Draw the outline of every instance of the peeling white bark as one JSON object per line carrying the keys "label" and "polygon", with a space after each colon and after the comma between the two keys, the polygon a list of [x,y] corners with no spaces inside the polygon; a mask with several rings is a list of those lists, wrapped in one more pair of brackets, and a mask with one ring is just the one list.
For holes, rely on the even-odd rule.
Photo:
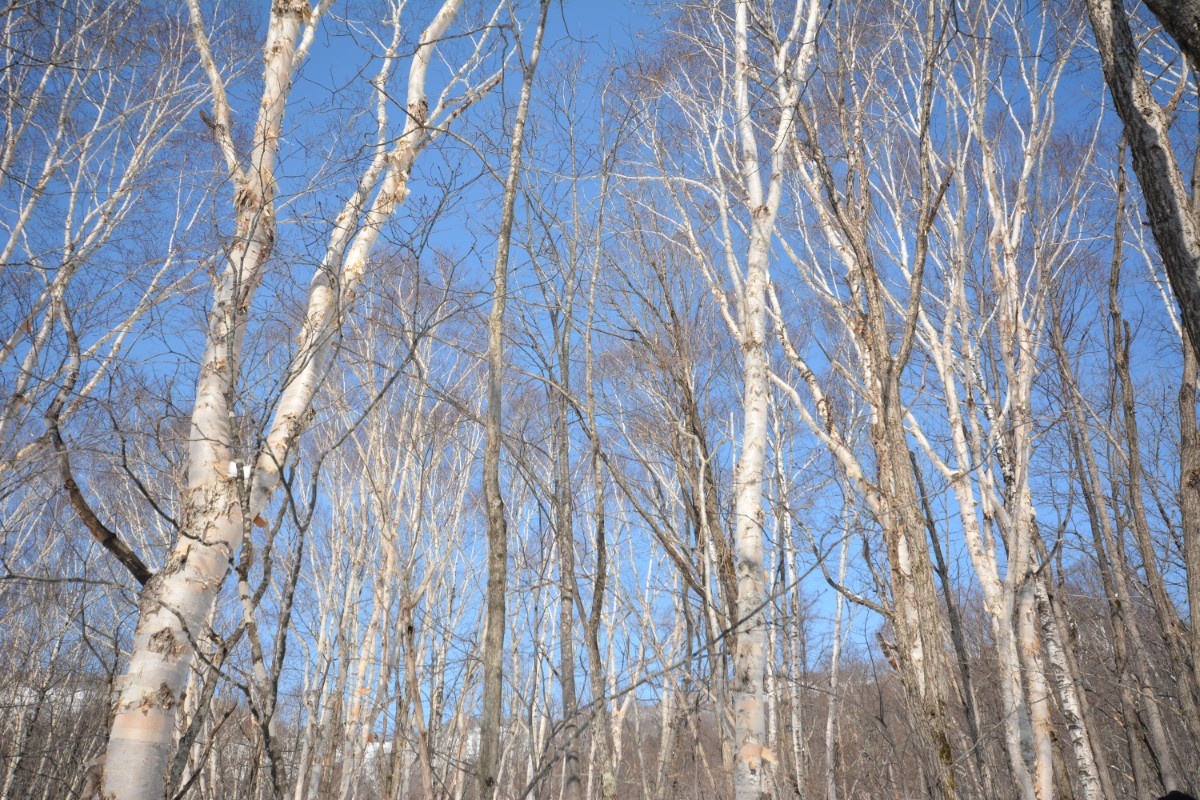
{"label": "peeling white bark", "polygon": [[[184,494],[180,536],[165,566],[142,593],[131,662],[122,681],[109,740],[103,791],[114,800],[161,800],[176,720],[197,639],[206,632],[206,620],[249,525],[265,509],[293,445],[306,424],[311,403],[328,370],[345,306],[350,303],[382,224],[404,198],[413,161],[429,139],[424,85],[434,46],[454,19],[462,0],[445,0],[424,32],[411,62],[407,92],[411,111],[396,145],[369,165],[331,234],[326,256],[310,290],[306,320],[266,442],[246,477],[239,468],[231,475],[228,465],[238,458],[231,426],[232,402],[240,377],[240,359],[252,301],[275,241],[274,171],[282,122],[292,83],[327,1],[311,7],[306,0],[274,0],[264,50],[263,92],[248,161],[242,166],[225,146],[234,187],[235,239],[215,291],[192,417],[187,488]],[[198,0],[188,1],[197,46],[213,87],[218,141],[230,118],[221,77],[212,65]],[[381,99],[400,39],[398,11],[393,21],[397,35],[377,77],[376,90]],[[387,133],[380,100],[381,138]]]}

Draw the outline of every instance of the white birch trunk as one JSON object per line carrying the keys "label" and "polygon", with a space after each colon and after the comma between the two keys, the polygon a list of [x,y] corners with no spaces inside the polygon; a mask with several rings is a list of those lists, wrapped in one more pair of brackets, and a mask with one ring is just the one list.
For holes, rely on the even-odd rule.
{"label": "white birch trunk", "polygon": [[774,135],[767,165],[759,159],[749,85],[758,78],[749,47],[751,9],[749,0],[738,0],[736,7],[734,42],[734,103],[741,174],[750,220],[748,249],[738,305],[737,332],[743,360],[743,395],[741,448],[734,479],[734,544],[737,557],[737,610],[733,689],[734,733],[734,792],[736,800],[759,800],[762,794],[763,764],[775,762],[766,734],[763,699],[766,650],[763,478],[768,436],[770,378],[766,344],[767,295],[771,241],[782,196],[784,158],[794,125],[794,106],[814,48],[820,6],[798,0],[793,7],[790,30],[775,57],[772,79],[778,83],[776,100],[782,110]]}
{"label": "white birch trunk", "polygon": [[246,325],[246,308],[261,278],[261,270],[274,241],[273,166],[296,43],[307,7],[303,2],[280,3],[273,12],[267,38],[263,104],[255,134],[253,169],[237,181],[237,241],[231,251],[208,319],[208,334],[192,417],[187,490],[184,495],[181,523],[183,533],[163,568],[143,590],[131,661],[122,680],[109,739],[103,783],[104,792],[115,800],[161,800],[165,790],[165,773],[173,744],[176,711],[185,685],[196,640],[203,634],[207,617],[243,538],[241,497],[242,467],[233,461],[230,403],[236,386],[237,364]]}
{"label": "white birch trunk", "polygon": [[[424,87],[433,47],[455,17],[461,0],[445,0],[424,32],[410,65],[408,89],[409,115],[396,145],[368,168],[331,234],[325,264],[314,280],[298,348],[265,445],[251,466],[238,463],[231,426],[232,402],[238,390],[241,351],[255,289],[259,285],[275,239],[274,170],[283,116],[294,76],[313,39],[315,25],[325,5],[310,7],[305,0],[280,0],[273,3],[264,51],[263,95],[246,169],[236,160],[223,81],[212,60],[198,2],[189,2],[194,38],[214,90],[215,134],[225,153],[234,184],[235,239],[215,293],[192,414],[187,487],[180,516],[182,533],[165,566],[143,590],[131,661],[121,686],[109,739],[103,791],[114,800],[160,800],[173,744],[175,720],[197,639],[205,633],[205,622],[250,522],[264,510],[291,449],[304,426],[311,402],[327,371],[344,304],[350,301],[382,224],[404,198],[413,161],[428,138],[424,128],[429,116]],[[381,99],[395,53],[384,59],[376,88]],[[372,189],[376,195],[368,208],[365,203]],[[338,285],[343,294],[334,297],[332,286]],[[353,237],[348,254],[341,254]]]}

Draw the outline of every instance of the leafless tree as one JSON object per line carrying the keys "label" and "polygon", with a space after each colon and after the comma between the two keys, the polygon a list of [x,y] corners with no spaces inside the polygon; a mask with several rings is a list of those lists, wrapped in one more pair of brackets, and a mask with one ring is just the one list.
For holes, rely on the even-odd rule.
{"label": "leafless tree", "polygon": [[406,19],[400,6],[392,7],[372,83],[375,129],[361,173],[327,233],[327,246],[308,292],[304,321],[265,436],[255,443],[242,443],[232,423],[243,376],[242,356],[257,289],[264,283],[277,237],[277,170],[285,110],[300,70],[311,51],[329,3],[293,2],[273,5],[265,37],[263,89],[247,153],[239,147],[227,82],[231,77],[218,62],[200,3],[189,3],[192,37],[212,95],[212,133],[232,183],[232,235],[215,282],[189,435],[188,479],[178,515],[181,531],[173,551],[141,597],[139,623],[110,734],[103,791],[116,798],[158,798],[163,792],[165,769],[171,755],[174,724],[197,640],[203,635],[217,594],[254,520],[264,512],[295,442],[307,423],[315,394],[329,369],[345,308],[351,303],[382,228],[405,197],[416,156],[495,79],[481,74],[491,48],[488,35],[478,39],[430,105],[426,85],[435,50],[453,22],[461,3],[448,0],[426,24],[408,65],[404,118],[397,136],[388,120],[390,78],[402,59]]}

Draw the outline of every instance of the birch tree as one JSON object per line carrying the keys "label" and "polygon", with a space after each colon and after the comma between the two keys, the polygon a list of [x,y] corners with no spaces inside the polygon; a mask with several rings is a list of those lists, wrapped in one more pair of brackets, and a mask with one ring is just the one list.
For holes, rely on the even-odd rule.
{"label": "birch tree", "polygon": [[[733,21],[718,7],[696,10],[684,21],[712,39],[697,38],[713,82],[710,86],[689,85],[689,76],[679,75],[675,99],[710,151],[704,153],[724,239],[720,241],[721,267],[734,289],[732,308],[721,306],[724,318],[742,351],[743,388],[740,451],[734,479],[734,541],[737,580],[732,687],[734,775],[735,796],[741,800],[761,796],[764,773],[775,759],[765,731],[764,686],[766,643],[763,522],[764,468],[768,445],[768,392],[767,293],[770,280],[771,245],[783,195],[789,144],[795,134],[795,110],[814,58],[822,11],[821,4],[796,2],[786,9],[743,1],[735,4]],[[710,111],[689,103],[685,96],[700,98],[713,91],[728,91]],[[702,263],[702,244],[695,238],[691,243]],[[724,294],[714,269],[714,294]],[[744,236],[744,257],[735,254]],[[691,190],[680,186],[675,197]]]}
{"label": "birch tree", "polygon": [[[1148,269],[1153,280],[1157,277],[1153,251],[1137,226],[1129,225],[1126,217],[1124,145],[1119,150],[1116,177],[1117,216],[1113,223],[1113,259],[1109,274],[1106,341],[1112,364],[1110,394],[1118,408],[1111,430],[1097,435],[1104,444],[1091,446],[1089,432],[1080,421],[1079,452],[1088,476],[1097,470],[1087,462],[1112,463],[1109,496],[1096,500],[1097,529],[1111,538],[1110,560],[1102,576],[1116,597],[1126,594],[1128,604],[1143,593],[1157,624],[1145,632],[1138,619],[1119,604],[1112,610],[1125,630],[1114,634],[1114,646],[1126,637],[1131,645],[1116,666],[1133,671],[1132,683],[1143,687],[1136,700],[1143,710],[1137,716],[1145,731],[1144,742],[1154,766],[1142,765],[1142,784],[1159,781],[1168,789],[1195,785],[1198,762],[1183,748],[1174,747],[1167,723],[1155,698],[1162,690],[1153,687],[1155,669],[1144,656],[1153,649],[1147,641],[1161,639],[1174,679],[1176,704],[1184,727],[1193,740],[1200,736],[1195,711],[1198,697],[1194,671],[1188,668],[1196,634],[1196,627],[1183,624],[1165,574],[1174,571],[1172,550],[1176,550],[1185,575],[1191,575],[1192,554],[1188,553],[1196,499],[1189,483],[1194,402],[1189,403],[1190,372],[1193,361],[1189,341],[1167,297],[1162,295],[1171,323],[1167,337],[1182,344],[1182,375],[1178,409],[1179,441],[1177,499],[1182,541],[1164,550],[1162,531],[1155,531],[1149,506],[1157,504],[1161,516],[1163,500],[1147,489],[1156,479],[1144,456],[1145,419],[1156,414],[1141,401],[1134,354],[1143,336],[1132,325],[1126,309],[1131,300],[1123,295],[1132,269]],[[1136,768],[1143,742],[1131,747],[1130,760]],[[1076,388],[1071,395],[1087,410],[1091,404]],[[1109,505],[1127,509],[1108,521]],[[1151,447],[1160,448],[1161,435],[1150,434]],[[1140,556],[1139,563],[1126,560],[1131,547]],[[1137,588],[1131,593],[1129,583],[1132,574]]]}
{"label": "birch tree", "polygon": [[326,1],[313,6],[301,0],[272,4],[265,37],[262,94],[246,153],[240,150],[226,73],[216,58],[199,0],[187,5],[196,54],[207,76],[212,99],[211,130],[232,186],[232,239],[215,278],[191,421],[187,486],[181,500],[179,537],[165,564],[143,592],[132,656],[120,690],[109,739],[102,791],[115,798],[160,798],[177,715],[194,650],[231,563],[236,559],[249,526],[265,510],[287,460],[310,415],[311,405],[336,351],[342,315],[353,298],[381,230],[405,198],[416,156],[495,79],[484,74],[491,47],[486,27],[457,69],[439,80],[443,87],[430,104],[426,86],[434,55],[460,8],[458,0],[444,2],[424,27],[408,64],[404,116],[397,132],[389,118],[391,77],[402,65],[405,24],[401,4],[392,7],[381,37],[377,72],[371,77],[375,127],[362,171],[327,234],[325,253],[312,279],[297,344],[272,412],[273,420],[261,443],[240,443],[232,423],[245,377],[241,360],[258,290],[266,277],[278,233],[278,170],[283,121],[293,86],[317,38],[317,27],[329,9]]}
{"label": "birch tree", "polygon": [[767,448],[769,372],[766,337],[766,300],[771,242],[783,191],[783,166],[794,121],[792,115],[815,48],[818,6],[796,3],[786,38],[776,45],[772,76],[778,83],[780,119],[771,141],[769,172],[764,176],[750,104],[750,82],[756,78],[750,50],[750,2],[738,2],[735,15],[733,94],[741,172],[751,222],[744,277],[733,273],[743,281],[735,329],[743,351],[744,387],[741,450],[734,481],[734,519],[738,582],[733,687],[735,768],[734,785],[736,800],[758,800],[762,794],[761,770],[774,761],[765,730],[763,684],[766,659],[763,476]]}
{"label": "birch tree", "polygon": [[[526,468],[524,476],[550,510],[555,534],[559,591],[559,678],[563,718],[555,749],[562,752],[562,796],[614,796],[616,789],[605,660],[600,646],[609,573],[604,477],[596,407],[596,383],[605,380],[594,368],[593,343],[597,322],[597,287],[607,280],[605,264],[614,149],[624,133],[619,116],[613,130],[606,115],[601,115],[597,132],[582,127],[593,123],[579,112],[592,103],[615,109],[609,86],[592,87],[575,51],[558,50],[553,73],[535,107],[536,135],[529,136],[530,163],[526,171],[522,193],[528,221],[523,227],[523,252],[536,277],[534,290],[516,310],[523,323],[513,337],[531,364],[530,371],[544,383],[550,430],[542,435],[543,449],[552,456],[553,466]],[[591,482],[585,480],[587,459],[575,457],[574,417],[591,443]],[[576,640],[581,633],[586,657],[586,683],[577,680]],[[580,751],[590,740],[591,758]],[[594,568],[589,570],[589,550],[595,554]],[[593,153],[594,135],[603,149]],[[592,596],[587,597],[589,571]],[[592,537],[578,533],[592,528]],[[589,687],[592,702],[584,700]]]}
{"label": "birch tree", "polygon": [[[997,637],[1003,643],[1004,704],[1014,710],[1007,717],[1006,740],[1011,771],[1019,787],[1029,796],[1045,797],[1054,794],[1054,747],[1049,705],[1042,700],[1051,691],[1051,674],[1057,675],[1062,707],[1071,720],[1071,735],[1086,796],[1100,797],[1105,776],[1100,774],[1073,675],[1059,646],[1058,622],[1051,616],[1039,623],[1036,596],[1045,591],[1037,561],[1044,550],[1035,518],[1032,475],[1033,388],[1046,321],[1047,296],[1055,273],[1073,258],[1072,234],[1081,214],[1082,183],[1057,182],[1046,172],[1056,130],[1056,96],[1062,72],[1035,68],[1038,50],[1069,51],[1078,33],[1052,17],[1045,20],[1052,37],[1026,29],[1021,22],[1003,14],[978,18],[985,30],[997,30],[995,41],[1012,41],[997,48],[996,57],[1014,52],[1025,64],[1007,102],[1016,106],[1015,92],[1028,99],[1029,114],[1013,117],[1023,147],[1009,165],[999,138],[987,130],[988,83],[990,48],[975,50],[986,60],[970,64],[964,102],[972,140],[978,143],[990,231],[988,255],[992,290],[999,303],[995,334],[960,327],[983,316],[964,307],[965,277],[950,278],[954,310],[942,318],[964,332],[927,336],[944,383],[949,422],[959,451],[955,458],[957,471],[990,449],[983,441],[967,442],[986,430],[999,441],[999,487],[984,471],[977,490],[937,459],[938,467],[955,487],[967,539]],[[999,527],[1007,556],[1001,573],[990,534],[980,535],[975,508],[982,507],[985,523]],[[984,344],[993,337],[1004,369],[962,365],[956,377],[952,364],[968,365],[993,346]],[[1030,220],[1042,212],[1055,221],[1053,240],[1042,240]],[[979,396],[984,418],[975,423],[964,421],[962,399]],[[954,223],[957,236],[973,212],[961,206]],[[1014,725],[1013,720],[1028,713],[1032,740]],[[952,357],[946,348],[957,338],[969,350]],[[961,181],[955,182],[960,204],[966,196]],[[1044,646],[1053,665],[1038,653]],[[959,163],[965,175],[972,165]],[[1000,388],[1004,395],[988,399]],[[1018,175],[1006,184],[1004,175]],[[991,511],[1002,503],[1002,514]]]}
{"label": "birch tree", "polygon": [[[438,327],[422,331],[408,360],[414,374],[395,375],[383,354],[395,343],[383,332],[399,322],[414,333],[425,327],[416,318],[441,317],[443,301],[415,315],[418,291],[409,291],[398,299],[411,307],[399,311],[379,297],[364,298],[372,314],[360,324],[369,330],[351,363],[344,363],[334,399],[337,421],[309,440],[321,450],[339,445],[323,459],[328,513],[315,523],[304,587],[312,601],[297,611],[307,629],[316,633],[301,644],[305,652],[303,736],[291,794],[296,798],[361,796],[375,785],[385,797],[403,797],[415,785],[432,797],[436,786],[460,783],[449,756],[457,742],[442,720],[465,712],[474,693],[470,676],[447,692],[450,655],[472,631],[464,619],[470,599],[455,597],[459,581],[471,573],[464,533],[473,449],[479,445],[479,430],[453,406],[468,410],[476,405],[477,385],[470,370],[429,342]],[[371,412],[362,420],[364,403]]]}
{"label": "birch tree", "polygon": [[[1056,5],[738,0],[674,5],[617,70],[595,66],[589,44],[556,44],[552,81],[537,63],[550,5],[489,2],[414,4],[370,0],[370,20],[329,0],[277,0],[256,27],[224,6],[194,0],[172,8],[71,2],[11,4],[0,23],[0,288],[14,289],[1,306],[0,483],[0,798],[76,796],[400,800],[414,796],[908,796],[1102,799],[1196,788],[1199,628],[1188,619],[1198,545],[1196,360],[1160,268],[1155,226],[1141,224],[1103,114],[1076,101],[1105,94],[1100,66],[1078,58],[1089,20]],[[1115,3],[1139,46],[1131,86],[1181,176],[1189,174],[1194,79],[1168,40]],[[470,129],[459,119],[509,68],[522,74]],[[1188,56],[1188,8],[1146,0]],[[244,57],[262,48],[262,75]]]}
{"label": "birch tree", "polygon": [[[917,486],[907,445],[905,375],[912,359],[931,235],[952,169],[932,146],[930,123],[937,90],[935,71],[949,31],[946,8],[934,3],[892,8],[880,16],[874,8],[839,6],[826,23],[826,35],[839,44],[830,50],[819,87],[811,85],[798,111],[798,136],[792,141],[800,250],[790,243],[786,251],[800,270],[803,289],[832,313],[831,343],[823,344],[788,323],[795,299],[772,291],[770,310],[789,369],[774,380],[808,428],[828,450],[848,483],[863,499],[883,534],[887,575],[875,574],[882,601],[854,596],[888,618],[895,637],[896,663],[908,705],[912,732],[931,796],[955,797],[951,679],[944,651],[944,631]],[[878,192],[891,181],[903,182],[908,225],[897,253],[880,246],[874,211]],[[847,415],[833,399],[847,388],[863,401],[870,415],[868,456],[861,456],[849,435]],[[904,109],[886,130],[872,125],[870,110],[886,90],[906,97]],[[834,369],[817,371],[801,349],[803,342],[820,360],[834,359]],[[905,165],[884,178],[888,164]]]}

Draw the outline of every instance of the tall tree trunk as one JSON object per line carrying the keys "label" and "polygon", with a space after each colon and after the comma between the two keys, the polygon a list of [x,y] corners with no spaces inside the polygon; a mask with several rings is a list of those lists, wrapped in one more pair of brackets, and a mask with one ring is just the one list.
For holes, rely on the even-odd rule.
{"label": "tall tree trunk", "polygon": [[[161,800],[169,767],[176,717],[197,641],[204,633],[217,595],[251,525],[280,483],[283,467],[308,420],[312,401],[328,370],[344,310],[359,283],[382,226],[404,198],[415,157],[429,140],[425,126],[429,114],[424,83],[435,45],[455,17],[462,0],[444,0],[421,36],[408,68],[408,114],[401,136],[389,139],[383,115],[375,154],[330,234],[323,262],[310,285],[299,343],[283,381],[268,435],[247,461],[233,425],[241,372],[242,347],[255,297],[275,242],[275,165],[284,113],[295,73],[307,53],[318,18],[326,5],[310,6],[306,0],[277,0],[273,3],[265,42],[262,98],[247,160],[240,162],[232,133],[232,116],[220,70],[215,66],[198,0],[188,0],[193,37],[212,90],[215,121],[211,127],[233,179],[234,236],[214,292],[189,431],[188,474],[179,517],[180,535],[165,565],[142,592],[131,660],[121,686],[111,727],[103,783],[105,796],[118,800]],[[395,58],[395,42],[378,75],[377,95],[381,96]]]}
{"label": "tall tree trunk", "polygon": [[488,324],[486,441],[483,464],[483,480],[488,542],[485,630],[483,660],[484,680],[477,775],[479,798],[491,800],[496,793],[501,748],[500,740],[503,693],[503,661],[506,624],[506,600],[508,544],[505,506],[500,486],[499,467],[502,433],[502,388],[504,364],[504,318],[507,295],[507,278],[515,205],[520,179],[525,127],[550,0],[541,0],[539,20],[528,58],[525,62],[520,97],[510,143],[508,172],[505,184],[493,280],[493,302]]}
{"label": "tall tree trunk", "polygon": [[[900,671],[931,797],[953,800],[957,793],[949,710],[953,701],[949,689],[950,675],[944,648],[944,628],[916,485],[904,431],[898,376],[891,368],[881,398],[880,419],[872,431],[873,445],[879,465],[879,483],[885,490],[883,526],[888,552],[893,598],[892,622],[899,654]],[[885,315],[880,304],[878,317],[869,313],[869,325],[875,328],[873,355],[888,354]]]}
{"label": "tall tree trunk", "polygon": [[[1186,642],[1186,628],[1168,594],[1160,569],[1143,497],[1141,448],[1130,363],[1131,330],[1121,314],[1116,285],[1119,273],[1115,265],[1110,285],[1110,312],[1112,319],[1112,353],[1114,368],[1120,391],[1121,413],[1125,447],[1125,489],[1129,504],[1130,522],[1155,612],[1177,677],[1177,693],[1185,725],[1194,741],[1200,741],[1200,710],[1197,706],[1197,672],[1186,669],[1190,660]],[[1138,661],[1134,668],[1138,673],[1147,723],[1164,788],[1168,790],[1185,788],[1171,743],[1162,724],[1157,701],[1158,689],[1151,686],[1150,652],[1144,645],[1137,622],[1127,614],[1123,614]],[[1127,582],[1123,536],[1115,541],[1119,551],[1113,551],[1118,586]],[[1131,610],[1136,607],[1131,604],[1124,607]],[[1131,595],[1124,602],[1132,603]]]}
{"label": "tall tree trunk", "polygon": [[745,121],[739,137],[747,160],[743,167],[751,192],[752,226],[739,317],[743,366],[741,451],[734,478],[734,514],[737,585],[733,690],[735,759],[733,780],[735,800],[760,800],[765,742],[763,683],[766,653],[764,604],[765,600],[763,542],[763,473],[767,445],[769,376],[766,349],[766,296],[770,244],[778,201],[777,192],[774,205],[764,204],[756,155],[751,162],[756,134],[750,126],[748,90],[751,69],[748,50],[749,10],[747,0],[739,0],[736,9],[736,86],[738,116]]}
{"label": "tall tree trunk", "polygon": [[981,734],[979,703],[970,665],[970,659],[964,634],[964,627],[958,602],[955,598],[956,593],[943,552],[929,499],[915,454],[909,453],[921,500],[921,506],[934,559],[935,568],[946,604],[950,638],[954,648],[965,709],[973,763],[977,774],[977,778],[986,792],[996,794],[996,783],[987,757],[986,741]]}
{"label": "tall tree trunk", "polygon": [[776,761],[767,741],[763,700],[766,648],[763,477],[768,438],[769,392],[770,380],[766,341],[767,298],[771,242],[782,197],[785,155],[794,132],[795,114],[801,83],[815,49],[815,34],[820,21],[817,4],[796,0],[787,37],[776,43],[772,79],[777,83],[774,99],[780,110],[766,163],[760,159],[750,97],[750,83],[759,79],[750,54],[750,0],[737,0],[735,12],[733,93],[740,175],[750,222],[744,275],[738,300],[737,333],[742,354],[743,380],[741,450],[734,477],[734,546],[737,557],[737,635],[733,664],[734,757],[733,786],[736,800],[761,800],[765,765]]}
{"label": "tall tree trunk", "polygon": [[[1063,719],[1075,754],[1079,777],[1086,800],[1110,800],[1115,797],[1107,772],[1107,759],[1096,743],[1095,733],[1075,659],[1063,634],[1066,629],[1062,612],[1056,599],[1049,591],[1047,577],[1034,585],[1037,601],[1037,613],[1040,619],[1043,638],[1056,683]],[[1056,768],[1062,782],[1070,787],[1069,777]]]}
{"label": "tall tree trunk", "polygon": [[[1140,183],[1150,225],[1173,291],[1178,301],[1185,330],[1193,348],[1200,347],[1200,228],[1176,158],[1170,132],[1170,115],[1154,99],[1143,72],[1139,53],[1122,0],[1086,0],[1106,82],[1113,98],[1115,107],[1125,126],[1125,136],[1133,156],[1133,167]],[[1176,25],[1171,15],[1163,15],[1163,19],[1191,58],[1195,58],[1194,40],[1185,26]],[[1190,2],[1173,3],[1183,18],[1185,8],[1195,6]],[[1155,3],[1156,12],[1172,4]]]}
{"label": "tall tree trunk", "polygon": [[570,346],[572,318],[569,298],[561,320],[561,330],[556,332],[556,346],[559,368],[556,385],[551,388],[554,413],[554,525],[559,564],[559,676],[564,727],[564,764],[562,797],[566,800],[578,800],[582,795],[582,784],[579,774],[579,745],[578,704],[575,677],[575,633],[574,616],[578,593],[576,574],[572,515],[573,511],[570,460],[570,445],[568,421],[570,382]]}
{"label": "tall tree trunk", "polygon": [[[902,305],[894,305],[877,268],[871,234],[874,221],[872,178],[867,174],[873,155],[862,133],[864,106],[858,106],[838,122],[844,155],[833,158],[822,144],[821,119],[806,107],[798,108],[800,176],[817,213],[827,244],[843,261],[850,296],[842,311],[860,356],[865,396],[871,408],[870,440],[877,480],[871,481],[835,427],[828,400],[790,346],[784,345],[813,394],[825,431],[813,431],[827,441],[847,476],[865,496],[881,527],[887,551],[891,596],[888,610],[898,649],[898,666],[917,754],[930,797],[951,800],[957,793],[951,715],[954,699],[944,645],[944,627],[906,434],[902,380],[915,339],[931,230],[951,174],[938,175],[929,131],[936,86],[935,69],[948,29],[948,16],[938,3],[928,3],[921,35],[919,85],[915,87],[917,140],[912,152],[917,174],[915,245],[904,266],[909,299]],[[838,79],[853,87],[854,59],[848,55]]]}
{"label": "tall tree trunk", "polygon": [[[1121,431],[1125,445],[1124,474],[1130,521],[1154,611],[1175,674],[1182,719],[1193,741],[1200,741],[1200,671],[1188,642],[1195,644],[1196,625],[1185,625],[1169,595],[1160,569],[1143,496],[1141,448],[1133,381],[1130,368],[1131,330],[1122,313],[1119,292],[1125,207],[1125,179],[1124,150],[1119,150],[1117,218],[1114,234],[1114,252],[1109,281],[1109,306],[1112,360],[1121,409]],[[1166,733],[1156,699],[1159,692],[1151,683],[1152,670],[1139,627],[1129,613],[1133,609],[1131,592],[1127,587],[1124,537],[1116,537],[1110,550],[1114,564],[1113,578],[1119,591],[1124,593],[1122,617],[1130,638],[1136,663],[1130,664],[1138,676],[1145,719],[1163,785],[1168,790],[1185,787],[1170,738]],[[1181,475],[1185,473],[1188,455],[1187,410],[1181,406]],[[1185,541],[1188,528],[1188,491],[1181,486],[1180,505],[1184,520]],[[1197,758],[1190,757],[1192,781],[1199,780]],[[1189,345],[1186,335],[1183,339],[1186,376]],[[1189,579],[1198,570],[1188,569]]]}
{"label": "tall tree trunk", "polygon": [[[768,390],[768,371],[765,348],[765,297],[770,227],[763,231],[761,217],[769,215],[756,213],[743,301],[742,327],[743,373],[743,428],[735,481],[735,538],[738,582],[737,643],[734,655],[734,677],[733,690],[736,757],[734,779],[736,800],[759,800],[761,793],[761,771],[766,747],[763,688],[766,651],[766,635],[763,542],[763,469],[767,444]],[[739,20],[745,21],[745,8],[739,4]]]}
{"label": "tall tree trunk", "polygon": [[[584,623],[584,641],[587,654],[593,710],[592,735],[596,763],[592,765],[600,770],[600,797],[609,800],[616,796],[616,774],[604,659],[601,651],[600,640],[608,576],[607,512],[603,456],[596,412],[596,383],[594,379],[595,356],[593,346],[593,336],[595,329],[596,301],[595,291],[599,273],[597,257],[590,279],[585,344],[585,384],[586,402],[585,411],[588,430],[593,487],[593,511],[595,568],[590,606],[586,611],[577,592],[576,598],[581,607],[580,615]],[[597,241],[597,255],[601,251]]]}
{"label": "tall tree trunk", "polygon": [[1026,692],[1033,734],[1034,764],[1033,778],[1035,792],[1038,800],[1055,800],[1054,766],[1056,746],[1051,715],[1051,694],[1046,678],[1046,672],[1041,653],[1040,629],[1033,583],[1039,578],[1035,575],[1030,575],[1021,587],[1018,596],[1018,638],[1021,661],[1026,677]]}
{"label": "tall tree trunk", "polygon": [[[235,197],[237,238],[230,251],[207,319],[207,337],[191,420],[188,477],[180,520],[182,533],[163,568],[142,590],[130,664],[121,683],[107,749],[103,791],[117,800],[162,800],[174,736],[175,720],[194,651],[194,642],[204,635],[206,620],[251,521],[242,517],[242,497],[248,490],[248,478],[237,458],[231,423],[241,353],[251,299],[262,278],[262,269],[273,248],[275,235],[274,182],[273,170],[284,108],[293,72],[293,57],[307,8],[305,0],[291,0],[273,5],[266,43],[262,109],[255,131],[251,168],[238,183]],[[193,26],[200,28],[198,7],[193,6]]]}
{"label": "tall tree trunk", "polygon": [[[1180,475],[1179,498],[1182,522],[1188,605],[1190,609],[1200,609],[1200,431],[1197,426],[1196,408],[1198,364],[1195,348],[1186,339],[1183,343],[1184,366],[1179,393],[1180,429]],[[1200,621],[1194,611],[1186,631],[1193,681],[1181,680],[1180,693],[1200,684]],[[1200,790],[1200,756],[1193,753],[1188,761],[1192,791]],[[1189,720],[1188,725],[1195,744],[1199,739],[1192,728],[1195,720]]]}
{"label": "tall tree trunk", "polygon": [[[843,595],[839,593],[837,597],[833,631],[833,640],[830,658],[828,686],[829,693],[825,731],[825,758],[824,773],[826,793],[826,800],[838,800],[837,784],[838,772],[841,759],[839,722],[840,718],[840,662],[843,631],[842,622],[843,612],[846,601]],[[838,577],[840,583],[844,583],[848,564],[849,539],[847,535],[841,543],[839,560]],[[804,785],[799,785],[799,793],[803,797]],[[794,663],[798,664],[798,658]]]}

